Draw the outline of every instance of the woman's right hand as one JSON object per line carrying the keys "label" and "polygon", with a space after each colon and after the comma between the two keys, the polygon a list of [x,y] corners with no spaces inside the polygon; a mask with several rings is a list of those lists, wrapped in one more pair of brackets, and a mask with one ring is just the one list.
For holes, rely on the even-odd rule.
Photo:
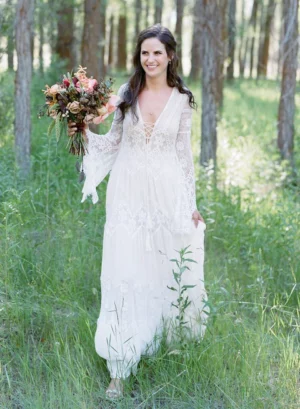
{"label": "woman's right hand", "polygon": [[[77,132],[78,132],[77,124],[74,122],[69,121],[68,124],[68,136],[72,136]],[[84,126],[83,135],[86,141],[87,141],[87,139],[86,130],[88,129],[88,125],[86,123]]]}

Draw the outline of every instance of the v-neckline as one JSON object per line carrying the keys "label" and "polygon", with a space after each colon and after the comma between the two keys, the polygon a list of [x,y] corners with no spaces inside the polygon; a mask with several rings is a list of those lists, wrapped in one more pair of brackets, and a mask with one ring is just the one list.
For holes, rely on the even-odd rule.
{"label": "v-neckline", "polygon": [[152,124],[153,128],[156,126],[163,114],[168,106],[171,99],[174,93],[174,91],[176,87],[174,87],[173,86],[172,91],[163,109],[158,117],[155,122],[145,122],[142,116],[138,99],[137,97],[137,106],[139,113],[140,118],[143,124]]}

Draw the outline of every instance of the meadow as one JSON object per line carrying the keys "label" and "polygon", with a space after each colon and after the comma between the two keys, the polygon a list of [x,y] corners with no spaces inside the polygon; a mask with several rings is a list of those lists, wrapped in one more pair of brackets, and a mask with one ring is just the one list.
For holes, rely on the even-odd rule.
{"label": "meadow", "polygon": [[[204,340],[169,346],[163,342],[157,356],[141,359],[136,377],[131,376],[125,385],[125,398],[115,404],[104,399],[109,377],[105,361],[96,355],[93,338],[100,306],[100,276],[103,227],[105,219],[105,198],[106,180],[98,188],[100,202],[94,205],[89,200],[81,204],[81,187],[75,167],[76,159],[66,152],[64,139],[57,144],[54,135],[47,137],[48,118],[38,119],[37,112],[43,101],[41,90],[46,83],[55,83],[58,67],[46,72],[46,79],[35,75],[32,86],[32,175],[25,180],[14,165],[13,138],[13,77],[5,72],[0,78],[0,390],[0,409],[90,409],[94,408],[151,409],[296,409],[300,407],[300,314],[299,310],[300,256],[300,193],[299,174],[289,175],[288,164],[280,162],[276,147],[276,119],[280,87],[278,82],[241,80],[225,85],[223,109],[219,121],[218,169],[216,181],[210,169],[204,171],[198,164],[200,144],[200,107],[194,115],[193,140],[197,178],[197,196],[199,208],[207,223],[206,240],[205,274],[211,312]],[[300,114],[298,110],[296,121],[295,163],[300,166]],[[200,104],[200,85],[193,82],[190,86]],[[125,78],[117,77],[116,87],[125,82]],[[108,123],[101,127],[102,134],[110,128]]]}

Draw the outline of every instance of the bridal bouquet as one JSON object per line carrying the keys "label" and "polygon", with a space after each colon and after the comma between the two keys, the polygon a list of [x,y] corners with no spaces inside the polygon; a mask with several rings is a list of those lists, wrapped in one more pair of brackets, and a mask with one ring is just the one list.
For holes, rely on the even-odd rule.
{"label": "bridal bouquet", "polygon": [[78,71],[72,75],[69,73],[63,76],[63,81],[50,86],[46,85],[44,92],[46,98],[46,102],[42,110],[40,111],[39,116],[47,115],[53,118],[54,120],[49,127],[48,133],[49,135],[55,126],[57,141],[61,137],[62,130],[68,121],[75,122],[78,130],[73,136],[68,136],[68,144],[69,152],[75,155],[84,155],[86,152],[86,145],[83,133],[86,124],[91,123],[98,124],[104,121],[108,116],[116,110],[119,97],[112,94],[112,89],[113,79],[99,82],[95,79],[86,75],[86,68],[79,66]]}

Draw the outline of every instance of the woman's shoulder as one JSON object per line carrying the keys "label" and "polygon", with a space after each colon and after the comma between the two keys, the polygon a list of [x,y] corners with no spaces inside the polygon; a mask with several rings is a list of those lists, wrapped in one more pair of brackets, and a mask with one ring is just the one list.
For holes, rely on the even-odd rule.
{"label": "woman's shoulder", "polygon": [[176,87],[177,91],[177,97],[180,102],[180,104],[184,106],[189,105],[190,94],[191,92],[188,87],[184,86],[183,86],[181,90]]}
{"label": "woman's shoulder", "polygon": [[127,82],[123,84],[119,87],[118,92],[118,96],[122,97],[121,98],[123,97],[125,93],[128,88],[128,82]]}

